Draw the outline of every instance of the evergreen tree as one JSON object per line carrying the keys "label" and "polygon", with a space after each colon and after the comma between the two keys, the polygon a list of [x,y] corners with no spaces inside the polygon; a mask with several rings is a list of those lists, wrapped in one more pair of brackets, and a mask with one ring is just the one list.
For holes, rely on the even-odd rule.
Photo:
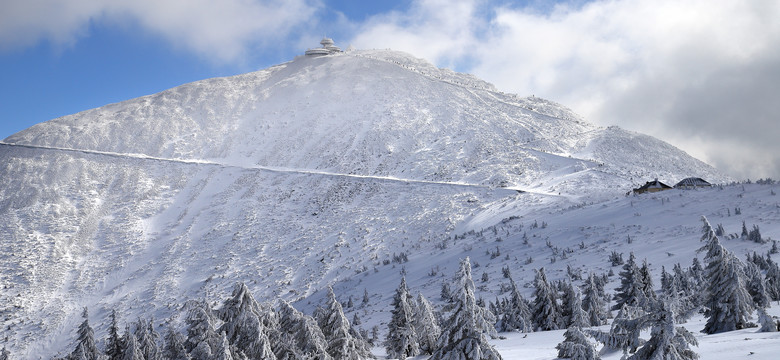
{"label": "evergreen tree", "polygon": [[690,349],[690,345],[698,345],[697,341],[693,335],[688,330],[683,327],[674,327],[674,317],[669,308],[662,303],[658,309],[653,313],[645,315],[642,323],[647,324],[651,324],[651,337],[629,360],[648,360],[653,359],[676,360],[694,360],[699,358],[698,354]]}
{"label": "evergreen tree", "polygon": [[89,324],[88,317],[88,311],[85,306],[82,313],[84,320],[79,326],[78,331],[77,345],[72,354],[70,358],[79,359],[83,358],[88,360],[103,359],[104,355],[98,350],[94,338],[94,332]]}
{"label": "evergreen tree", "polygon": [[572,360],[598,360],[600,358],[594,346],[586,337],[579,326],[570,326],[564,334],[564,341],[560,343],[556,346],[559,358],[568,358]]}
{"label": "evergreen tree", "polygon": [[435,351],[437,344],[437,340],[441,333],[441,329],[438,320],[431,304],[420,292],[417,297],[414,317],[415,321],[414,325],[417,332],[419,345],[421,353],[427,354],[431,354]]}
{"label": "evergreen tree", "polygon": [[[210,360],[234,360],[233,354],[232,354],[229,341],[225,332],[221,332],[221,340],[216,344],[218,344]],[[262,357],[258,359],[266,359]],[[275,357],[271,358],[275,360]]]}
{"label": "evergreen tree", "polygon": [[639,306],[647,310],[652,309],[656,304],[657,298],[654,289],[652,277],[646,260],[644,260],[642,266],[639,270],[643,296],[641,297],[641,301],[639,304]]}
{"label": "evergreen tree", "polygon": [[119,334],[117,315],[115,310],[112,310],[110,317],[110,323],[108,331],[108,337],[106,340],[106,354],[109,360],[120,360],[122,356],[122,349],[124,345]]}
{"label": "evergreen tree", "polygon": [[145,360],[160,360],[159,347],[157,344],[157,339],[159,339],[159,335],[153,328],[153,321],[148,322],[140,318],[136,324],[136,329],[135,334],[140,348]]}
{"label": "evergreen tree", "polygon": [[531,320],[531,311],[526,300],[521,295],[513,278],[509,275],[510,284],[511,286],[510,299],[503,310],[503,315],[498,324],[498,331],[510,331],[531,332],[534,326]]}
{"label": "evergreen tree", "polygon": [[557,287],[559,290],[560,308],[560,318],[561,322],[559,325],[561,329],[570,327],[574,308],[573,304],[575,300],[575,291],[573,286],[569,280],[557,282]]}
{"label": "evergreen tree", "polygon": [[745,264],[745,271],[747,282],[746,287],[753,300],[753,303],[756,308],[764,308],[768,307],[770,303],[770,299],[767,293],[766,284],[758,266],[754,263],[750,262]]}
{"label": "evergreen tree", "polygon": [[581,328],[590,326],[588,315],[582,308],[582,300],[581,295],[578,289],[574,288],[574,294],[572,300],[570,304],[570,311],[571,315],[569,319],[569,327],[576,327]]}
{"label": "evergreen tree", "polygon": [[385,345],[388,355],[395,358],[404,359],[408,357],[415,356],[420,353],[419,345],[417,341],[418,337],[414,327],[414,315],[410,303],[414,301],[405,282],[405,277],[402,277],[401,283],[397,289],[392,304],[393,307],[391,320],[388,324],[388,333]]}
{"label": "evergreen tree", "polygon": [[370,302],[369,293],[368,295],[367,289],[364,289],[364,292],[362,300],[362,305],[363,307],[367,306]]}
{"label": "evergreen tree", "polygon": [[[294,351],[290,351],[291,355],[296,355],[290,358],[306,360],[330,360],[331,358],[327,351],[328,344],[325,336],[313,318],[305,315],[297,310],[283,299],[280,304],[280,328],[284,333],[283,337],[292,343]],[[285,359],[285,354],[277,354],[278,359]]]}
{"label": "evergreen tree", "polygon": [[[127,328],[126,329],[123,340],[125,347],[123,350],[123,360],[145,360],[144,356],[139,343],[135,335]],[[209,359],[205,357],[201,359]]]}
{"label": "evergreen tree", "polygon": [[210,357],[212,353],[212,349],[215,349],[221,339],[215,328],[216,319],[211,310],[205,302],[190,301],[186,304],[189,307],[187,316],[185,320],[187,327],[187,339],[185,343],[185,347],[193,359],[206,359]]}
{"label": "evergreen tree", "polygon": [[646,326],[644,319],[646,312],[640,308],[636,307],[632,307],[624,304],[621,308],[613,321],[609,332],[604,332],[597,330],[587,332],[592,335],[608,349],[622,349],[624,353],[629,352],[634,352],[644,342],[639,337],[640,333]]}
{"label": "evergreen tree", "polygon": [[[268,310],[262,308],[260,304],[254,299],[246,285],[238,282],[235,286],[231,297],[225,301],[219,312],[219,316],[224,322],[220,329],[227,337],[227,341],[248,357],[254,359],[276,359],[268,334],[268,330],[262,319],[272,317],[267,314]],[[277,323],[279,320],[271,320]]]}
{"label": "evergreen tree", "polygon": [[758,308],[758,319],[760,326],[759,332],[778,332],[778,327],[777,322],[769,315],[767,313],[765,308]]}
{"label": "evergreen tree", "polygon": [[775,262],[767,255],[766,261],[767,263],[767,270],[765,278],[766,288],[767,286],[767,293],[772,301],[780,301],[780,266]]}
{"label": "evergreen tree", "polygon": [[190,360],[191,358],[187,352],[184,344],[186,340],[183,335],[179,333],[172,328],[168,328],[164,339],[165,343],[162,353],[164,359],[171,360]]}
{"label": "evergreen tree", "polygon": [[544,331],[549,330],[556,330],[561,328],[561,312],[557,303],[555,291],[547,280],[544,270],[544,268],[540,268],[536,274],[534,282],[535,290],[534,294],[535,296],[532,311],[532,320],[535,326],[535,329]]}
{"label": "evergreen tree", "polygon": [[369,350],[368,345],[351,327],[349,321],[344,314],[342,306],[336,299],[333,289],[329,286],[326,309],[327,313],[323,317],[317,319],[324,335],[328,342],[328,353],[336,360],[356,360],[368,358],[373,358]]}
{"label": "evergreen tree", "polygon": [[628,261],[623,265],[623,269],[619,274],[621,281],[620,287],[616,288],[615,303],[611,310],[620,310],[624,304],[630,306],[640,306],[648,303],[645,294],[645,285],[642,281],[643,277],[636,263],[636,259],[633,252],[631,252]]}
{"label": "evergreen tree", "polygon": [[486,331],[495,332],[491,320],[494,320],[486,310],[477,306],[471,274],[471,265],[468,257],[461,261],[459,270],[454,280],[455,293],[453,294],[450,315],[439,339],[437,349],[429,360],[455,360],[459,359],[480,360],[495,360],[502,359],[499,353],[489,344],[485,335]]}
{"label": "evergreen tree", "polygon": [[606,324],[608,316],[604,299],[604,295],[599,291],[595,275],[591,272],[585,285],[584,298],[582,304],[582,309],[586,312],[589,326],[600,326]]}
{"label": "evergreen tree", "polygon": [[5,345],[0,352],[0,360],[9,360],[10,358],[10,352],[6,349]]}
{"label": "evergreen tree", "polygon": [[705,275],[708,286],[707,296],[705,301],[707,322],[703,332],[710,334],[740,329],[747,326],[747,322],[753,309],[753,301],[745,287],[743,267],[739,259],[722,247],[718,239],[706,218],[702,217],[704,234],[703,239],[708,242],[702,249],[708,251],[705,259],[707,263]]}

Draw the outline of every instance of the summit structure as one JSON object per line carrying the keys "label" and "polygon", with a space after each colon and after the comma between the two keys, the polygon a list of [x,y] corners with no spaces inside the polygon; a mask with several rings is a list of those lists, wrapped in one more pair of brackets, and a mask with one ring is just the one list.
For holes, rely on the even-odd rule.
{"label": "summit structure", "polygon": [[341,50],[334,42],[331,38],[325,37],[320,41],[321,47],[319,48],[310,49],[306,50],[305,55],[310,56],[315,56],[328,55],[341,52]]}

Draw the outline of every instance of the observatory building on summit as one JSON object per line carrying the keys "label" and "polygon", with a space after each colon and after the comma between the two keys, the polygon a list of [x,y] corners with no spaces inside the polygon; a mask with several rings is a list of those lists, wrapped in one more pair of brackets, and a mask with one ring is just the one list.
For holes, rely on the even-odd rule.
{"label": "observatory building on summit", "polygon": [[305,51],[305,55],[310,56],[315,56],[328,55],[341,52],[342,51],[339,47],[334,45],[334,41],[330,38],[324,37],[320,43],[323,46],[319,48],[309,49]]}

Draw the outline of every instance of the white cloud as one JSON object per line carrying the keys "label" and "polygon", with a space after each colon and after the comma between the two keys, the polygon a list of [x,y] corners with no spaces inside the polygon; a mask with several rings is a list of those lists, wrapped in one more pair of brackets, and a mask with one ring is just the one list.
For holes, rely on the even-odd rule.
{"label": "white cloud", "polygon": [[780,176],[780,140],[780,106],[776,100],[766,98],[780,93],[780,4],[773,0],[678,1],[674,0],[601,0],[568,6],[563,3],[548,11],[500,6],[492,8],[489,2],[456,1],[447,5],[434,1],[418,1],[405,13],[395,13],[370,19],[353,42],[360,47],[387,47],[411,52],[443,66],[467,63],[457,70],[471,72],[496,84],[501,90],[546,97],[571,107],[593,122],[604,125],[615,124],[662,138],[738,177]]}
{"label": "white cloud", "polygon": [[226,0],[219,1],[202,0],[27,0],[23,1],[7,1],[0,5],[0,50],[29,46],[46,39],[57,45],[68,46],[84,36],[91,22],[114,22],[139,24],[142,29],[165,38],[175,45],[197,53],[208,59],[224,62],[239,61],[249,46],[283,39],[295,27],[312,20],[318,6],[307,0]]}

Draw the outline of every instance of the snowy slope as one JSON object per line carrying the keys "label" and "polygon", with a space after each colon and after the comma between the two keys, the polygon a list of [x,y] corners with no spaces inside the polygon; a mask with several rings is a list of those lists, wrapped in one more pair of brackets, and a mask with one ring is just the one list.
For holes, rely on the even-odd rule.
{"label": "snowy slope", "polygon": [[[401,264],[383,264],[401,251],[411,255],[405,266],[412,286],[433,294],[459,258],[470,254],[493,273],[502,267],[480,258],[498,245],[515,255],[506,261],[525,282],[550,251],[541,239],[546,238],[562,247],[594,241],[576,265],[599,269],[607,265],[603,253],[611,246],[622,248],[625,234],[659,240],[645,249],[660,262],[672,261],[660,249],[689,257],[694,248],[659,236],[697,238],[698,216],[713,213],[706,205],[734,203],[735,190],[713,191],[712,201],[693,192],[670,196],[670,204],[681,208],[672,216],[652,198],[640,198],[647,210],[635,210],[621,194],[655,176],[672,184],[686,176],[701,176],[715,183],[729,180],[714,169],[657,139],[615,128],[597,128],[564,107],[546,100],[505,94],[474,77],[438,68],[404,53],[388,51],[362,51],[317,58],[303,57],[256,73],[206,80],[42,123],[5,139],[0,146],[0,305],[6,346],[23,357],[49,356],[69,348],[82,306],[88,305],[100,337],[110,308],[116,308],[125,321],[152,314],[159,320],[174,315],[184,298],[221,299],[236,280],[246,282],[259,299],[286,298],[309,313],[327,285],[334,283],[340,296],[361,296],[366,285],[378,301],[367,314],[369,322],[382,323]],[[531,249],[518,245],[520,225],[535,219],[549,222]],[[738,205],[755,211],[748,219],[774,230],[775,220],[759,212],[765,194],[756,192],[753,203]],[[475,235],[488,228],[504,234],[501,243]],[[533,266],[523,266],[528,255],[537,259]],[[437,267],[438,277],[426,276]],[[485,291],[496,291],[498,281]],[[457,243],[451,238],[466,233]]]}

